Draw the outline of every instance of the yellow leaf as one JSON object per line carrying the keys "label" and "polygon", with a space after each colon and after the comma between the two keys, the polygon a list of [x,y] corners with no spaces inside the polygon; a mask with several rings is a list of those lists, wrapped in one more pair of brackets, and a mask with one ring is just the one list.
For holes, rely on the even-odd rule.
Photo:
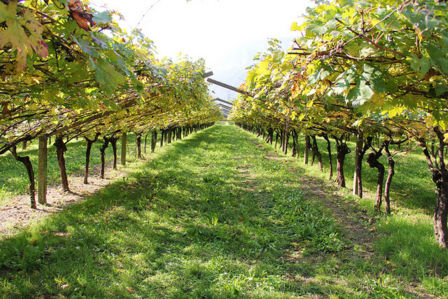
{"label": "yellow leaf", "polygon": [[300,28],[297,22],[293,22],[291,26],[291,31],[299,31],[300,29]]}
{"label": "yellow leaf", "polygon": [[291,114],[291,120],[295,120],[297,115],[297,114],[294,110]]}
{"label": "yellow leaf", "polygon": [[404,111],[404,108],[402,107],[396,107],[388,111],[389,115],[389,117],[394,117],[400,114]]}
{"label": "yellow leaf", "polygon": [[309,108],[313,106],[314,102],[314,100],[312,100],[308,102],[306,106],[307,107]]}

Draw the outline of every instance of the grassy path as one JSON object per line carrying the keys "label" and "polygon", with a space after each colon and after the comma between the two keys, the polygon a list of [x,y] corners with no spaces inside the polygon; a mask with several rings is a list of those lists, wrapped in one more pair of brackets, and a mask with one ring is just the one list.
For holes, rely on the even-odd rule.
{"label": "grassy path", "polygon": [[347,234],[347,222],[363,239],[357,241],[369,241],[372,237],[358,220],[347,220],[341,211],[349,209],[353,213],[362,213],[338,200],[337,220],[326,211],[328,199],[316,182],[307,178],[289,163],[290,159],[279,157],[249,134],[229,125],[218,125],[169,146],[132,176],[110,185],[82,204],[72,206],[38,226],[15,237],[0,243],[0,297],[11,298],[31,297],[114,298],[229,298],[235,297],[278,298],[294,298],[302,296],[385,297],[424,295],[419,285],[411,286],[394,275],[393,267],[370,251],[370,246],[363,247]]}

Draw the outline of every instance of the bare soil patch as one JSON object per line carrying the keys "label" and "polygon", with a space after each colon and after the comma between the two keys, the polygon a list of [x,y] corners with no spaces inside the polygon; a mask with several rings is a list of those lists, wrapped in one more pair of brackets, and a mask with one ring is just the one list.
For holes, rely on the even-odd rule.
{"label": "bare soil patch", "polygon": [[303,176],[299,179],[303,182],[303,190],[314,198],[318,199],[328,212],[331,213],[342,229],[346,238],[350,240],[358,249],[356,252],[363,257],[370,257],[374,254],[373,243],[376,234],[373,226],[374,222],[370,221],[367,215],[367,211],[361,209],[356,202],[346,200],[341,196],[335,188],[325,185],[325,183],[316,179],[312,179],[308,177]]}
{"label": "bare soil patch", "polygon": [[53,214],[63,210],[66,206],[83,201],[87,197],[93,194],[106,186],[123,177],[127,174],[124,170],[111,170],[106,172],[106,178],[102,179],[97,175],[99,166],[92,168],[91,172],[92,174],[89,178],[89,184],[83,184],[83,173],[77,173],[69,177],[69,181],[71,192],[64,192],[60,186],[48,186],[47,199],[47,205],[38,205],[38,209],[31,209],[29,195],[21,195],[17,196],[7,204],[0,206],[0,239],[14,235],[38,220],[51,216]]}
{"label": "bare soil patch", "polygon": [[240,178],[242,183],[244,186],[242,189],[246,191],[253,192],[257,191],[258,187],[255,177],[251,174],[249,170],[249,166],[245,164],[237,166],[238,176],[238,178]]}

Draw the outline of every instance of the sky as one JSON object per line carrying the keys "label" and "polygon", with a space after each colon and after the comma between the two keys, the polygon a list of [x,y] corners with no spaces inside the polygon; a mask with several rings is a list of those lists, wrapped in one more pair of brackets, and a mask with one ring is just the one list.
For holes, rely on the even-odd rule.
{"label": "sky", "polygon": [[[293,0],[149,0],[90,0],[90,6],[100,10],[109,9],[119,11],[125,18],[121,25],[129,29],[140,28],[147,37],[154,41],[159,56],[176,58],[180,55],[186,55],[194,59],[204,58],[208,69],[214,72],[213,79],[238,87],[244,82],[246,75],[246,68],[253,63],[253,57],[267,48],[267,42],[270,37],[280,39],[285,49],[290,47],[297,32],[290,32],[291,24],[295,21],[300,22],[300,17],[305,13],[306,7],[311,5],[311,1]],[[238,95],[219,86],[211,86],[212,96],[231,101]]]}

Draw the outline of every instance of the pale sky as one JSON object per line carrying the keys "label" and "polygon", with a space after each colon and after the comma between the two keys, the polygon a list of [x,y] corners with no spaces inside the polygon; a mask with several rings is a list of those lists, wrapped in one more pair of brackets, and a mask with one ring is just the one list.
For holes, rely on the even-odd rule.
{"label": "pale sky", "polygon": [[[91,0],[91,6],[101,10],[105,8],[120,11],[124,16],[123,26],[127,28],[134,28],[145,13],[148,12],[139,25],[147,37],[154,41],[159,56],[175,58],[181,53],[195,59],[203,57],[208,68],[215,73],[212,78],[238,87],[244,82],[246,74],[245,68],[252,64],[252,59],[257,53],[266,50],[268,38],[276,38],[281,40],[285,49],[290,47],[294,38],[299,33],[290,31],[291,24],[295,21],[300,21],[300,17],[305,13],[306,7],[311,5],[311,1],[291,0],[192,0],[188,2],[183,0]],[[237,95],[220,87],[210,86],[214,92],[213,96],[232,101]]]}

